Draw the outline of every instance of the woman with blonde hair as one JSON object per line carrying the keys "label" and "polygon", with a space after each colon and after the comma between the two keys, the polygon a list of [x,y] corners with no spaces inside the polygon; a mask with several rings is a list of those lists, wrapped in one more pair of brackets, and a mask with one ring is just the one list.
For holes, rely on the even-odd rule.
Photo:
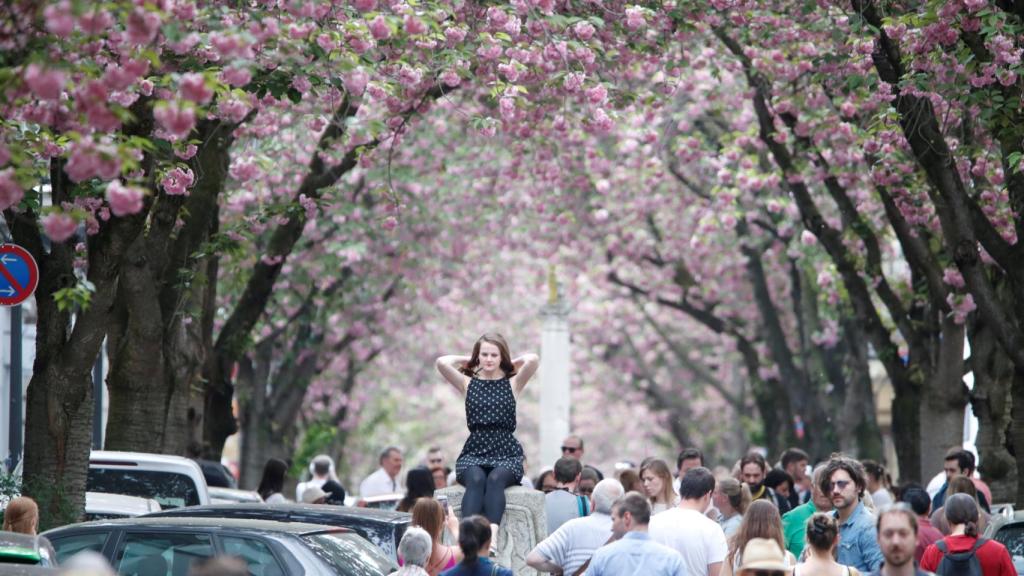
{"label": "woman with blonde hair", "polygon": [[450,510],[446,513],[445,509],[437,500],[430,498],[418,498],[411,510],[411,525],[421,527],[431,536],[432,544],[432,550],[425,567],[430,576],[437,576],[442,572],[455,566],[462,558],[462,551],[456,546],[447,546],[442,543],[443,530],[447,526],[452,535],[454,540],[458,541],[459,531],[458,521]]}
{"label": "woman with blonde hair", "polygon": [[[769,500],[756,500],[750,504],[744,515],[740,525],[736,532],[730,540],[730,549],[722,565],[721,576],[732,576],[738,573],[740,567],[743,563],[742,554],[748,542],[754,539],[765,539],[772,540],[778,543],[780,549],[784,550],[785,546],[781,518],[777,507]],[[796,560],[792,553],[785,551],[785,562],[790,568],[796,564]]]}
{"label": "woman with blonde hair", "polygon": [[3,530],[13,532],[31,535],[37,534],[39,516],[38,507],[35,501],[28,497],[17,497],[10,501],[3,514]]}
{"label": "woman with blonde hair", "polygon": [[751,503],[752,497],[746,483],[742,483],[733,478],[723,478],[717,481],[715,490],[712,497],[713,504],[721,514],[719,522],[727,538],[732,537],[740,527],[743,517]]}
{"label": "woman with blonde hair", "polygon": [[640,470],[640,478],[652,507],[651,514],[653,515],[672,508],[678,504],[679,499],[673,490],[671,472],[666,462],[659,459],[644,460]]}

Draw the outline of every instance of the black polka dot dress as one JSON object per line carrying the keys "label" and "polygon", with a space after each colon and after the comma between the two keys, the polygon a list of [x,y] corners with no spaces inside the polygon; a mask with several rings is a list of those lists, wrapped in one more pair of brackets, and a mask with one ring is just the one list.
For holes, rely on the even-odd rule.
{"label": "black polka dot dress", "polygon": [[473,465],[485,468],[505,467],[515,474],[517,484],[524,473],[523,466],[524,454],[522,446],[513,434],[517,427],[516,412],[516,401],[509,379],[483,380],[472,378],[468,386],[465,405],[467,422],[470,434],[456,462],[456,477],[461,484],[465,470]]}

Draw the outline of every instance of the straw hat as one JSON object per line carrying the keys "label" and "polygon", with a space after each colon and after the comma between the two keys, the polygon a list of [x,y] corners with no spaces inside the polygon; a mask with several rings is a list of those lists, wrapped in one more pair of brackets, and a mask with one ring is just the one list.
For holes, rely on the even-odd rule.
{"label": "straw hat", "polygon": [[747,543],[742,553],[742,564],[739,571],[750,570],[768,570],[789,572],[792,568],[786,564],[785,554],[774,539],[754,538]]}
{"label": "straw hat", "polygon": [[302,494],[302,502],[307,503],[317,503],[317,501],[323,498],[327,495],[321,488],[313,486],[315,487],[310,487],[304,490]]}

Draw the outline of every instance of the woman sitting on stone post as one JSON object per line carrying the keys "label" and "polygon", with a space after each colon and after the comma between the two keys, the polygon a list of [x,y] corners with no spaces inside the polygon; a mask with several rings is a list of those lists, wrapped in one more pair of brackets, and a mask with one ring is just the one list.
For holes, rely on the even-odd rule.
{"label": "woman sitting on stone post", "polygon": [[470,434],[456,462],[456,478],[466,489],[461,505],[463,518],[483,513],[490,522],[492,533],[490,541],[494,548],[497,544],[497,531],[505,509],[505,489],[519,484],[524,472],[523,464],[524,456],[523,448],[513,434],[517,426],[516,413],[517,399],[538,367],[540,358],[534,354],[525,354],[512,360],[506,340],[499,334],[491,333],[480,337],[474,345],[471,356],[444,356],[436,360],[436,369],[465,399],[466,418]]}

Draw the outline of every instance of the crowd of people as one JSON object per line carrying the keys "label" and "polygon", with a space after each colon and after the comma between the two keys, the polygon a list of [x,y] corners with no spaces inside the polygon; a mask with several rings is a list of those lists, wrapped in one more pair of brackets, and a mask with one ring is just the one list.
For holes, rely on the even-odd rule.
{"label": "crowd of people", "polygon": [[[974,475],[974,456],[958,447],[947,452],[944,482],[931,491],[919,484],[893,485],[884,467],[871,460],[860,461],[837,454],[811,468],[809,456],[797,447],[784,452],[773,465],[757,451],[746,455],[730,467],[707,468],[701,451],[690,447],[679,452],[674,469],[663,459],[647,458],[635,466],[621,466],[610,476],[585,463],[584,440],[575,434],[563,440],[563,457],[531,479],[524,476],[520,484],[544,493],[548,536],[527,555],[528,565],[542,572],[565,575],[682,574],[689,576],[760,576],[764,575],[823,576],[954,574],[975,574],[965,568],[975,562],[982,576],[1005,576],[1017,574],[1008,552],[1000,543],[979,537],[989,516],[987,486]],[[456,483],[440,447],[432,447],[423,463],[408,472],[402,506],[413,511],[413,525],[422,527],[431,544],[423,562],[408,559],[399,574],[506,574],[484,552],[492,539],[470,538],[468,550],[462,546],[465,521],[488,522],[483,516],[467,516],[460,525],[452,510],[435,503],[432,492]],[[385,492],[402,487],[400,468],[384,468],[392,454],[382,453],[379,471],[395,481]],[[459,546],[440,544],[446,527]]]}

